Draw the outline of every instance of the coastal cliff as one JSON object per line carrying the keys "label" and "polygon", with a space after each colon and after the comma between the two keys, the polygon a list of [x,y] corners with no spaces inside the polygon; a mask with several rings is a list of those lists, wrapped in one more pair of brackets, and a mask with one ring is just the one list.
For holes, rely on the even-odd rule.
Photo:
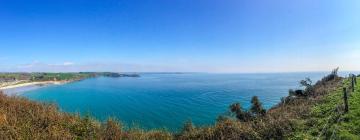
{"label": "coastal cliff", "polygon": [[[297,92],[294,90],[289,90],[289,96],[283,98],[279,104],[264,112],[258,115],[254,114],[254,111],[250,112],[248,120],[241,117],[235,117],[232,115],[219,117],[216,124],[208,126],[195,126],[190,122],[185,123],[181,132],[170,132],[164,129],[152,130],[144,130],[136,127],[130,128],[123,128],[120,122],[111,118],[104,122],[100,122],[94,119],[90,116],[80,117],[79,115],[62,112],[54,105],[35,102],[19,97],[9,97],[0,93],[0,139],[107,139],[132,139],[136,140],[141,139],[152,139],[156,140],[161,139],[177,139],[181,140],[196,139],[292,139],[358,139],[360,129],[358,125],[360,118],[359,112],[360,108],[360,83],[354,84],[354,92],[350,87],[353,79],[337,76],[337,71],[328,75],[314,84],[308,79],[299,82],[305,87]],[[347,113],[343,113],[343,87],[349,91],[349,109]],[[238,108],[237,115],[248,112],[245,110],[241,111],[241,106],[235,106],[231,105],[229,110],[235,113]],[[256,108],[262,105],[258,101],[252,101]],[[250,110],[254,110],[252,106]]]}

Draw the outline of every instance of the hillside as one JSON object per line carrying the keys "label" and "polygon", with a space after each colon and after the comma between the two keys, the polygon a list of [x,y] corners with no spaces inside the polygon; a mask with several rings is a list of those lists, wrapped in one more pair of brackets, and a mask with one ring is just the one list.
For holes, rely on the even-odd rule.
{"label": "hillside", "polygon": [[[329,94],[324,96],[322,100],[316,103],[314,107],[312,107],[308,116],[301,120],[299,124],[300,128],[296,133],[297,133],[295,138],[302,139],[306,138],[309,139],[315,139],[319,138],[324,139],[360,139],[360,83],[355,84],[354,92],[352,92],[351,83],[351,79],[344,79],[342,86],[337,87],[336,89]],[[344,108],[344,103],[343,96],[344,98],[343,88],[346,88],[348,93],[349,110],[346,114]],[[360,80],[358,76],[356,81]]]}
{"label": "hillside", "polygon": [[123,77],[138,77],[141,75],[135,74],[123,74],[111,72],[80,72],[78,73],[0,73],[0,88],[9,87],[10,86],[18,85],[22,86],[22,84],[25,84],[39,82],[48,82],[50,81],[55,82],[59,81],[66,82],[76,81],[94,77],[104,76],[105,77],[112,77],[116,78]]}
{"label": "hillside", "polygon": [[34,102],[20,97],[9,97],[0,93],[0,139],[132,139],[136,140],[141,139],[165,139],[177,139],[181,140],[194,139],[291,139],[346,139],[359,139],[360,125],[360,85],[358,82],[355,87],[356,91],[349,94],[349,113],[343,113],[343,98],[342,88],[345,87],[349,89],[350,79],[338,77],[337,70],[335,71],[314,84],[309,80],[302,80],[301,85],[306,86],[304,90],[289,90],[289,97],[284,97],[280,103],[269,110],[260,114],[253,111],[254,105],[261,109],[261,104],[259,101],[253,102],[253,107],[248,110],[243,108],[238,104],[231,105],[229,109],[231,114],[227,116],[219,116],[216,125],[196,127],[190,122],[185,123],[181,132],[176,133],[172,133],[166,130],[143,130],[136,127],[128,128],[123,128],[120,122],[115,119],[110,119],[105,122],[100,122],[94,119],[89,116],[81,117],[77,114],[71,114],[60,112],[55,105]]}
{"label": "hillside", "polygon": [[121,124],[113,119],[110,119],[102,124],[88,116],[82,118],[78,115],[76,115],[60,112],[56,106],[51,104],[44,104],[31,101],[18,97],[9,97],[3,94],[0,94],[0,139],[121,139],[119,137],[133,139],[157,139],[162,138],[169,139],[171,134],[158,130],[149,131],[145,133],[143,130],[137,129],[134,128],[125,132],[122,129]]}

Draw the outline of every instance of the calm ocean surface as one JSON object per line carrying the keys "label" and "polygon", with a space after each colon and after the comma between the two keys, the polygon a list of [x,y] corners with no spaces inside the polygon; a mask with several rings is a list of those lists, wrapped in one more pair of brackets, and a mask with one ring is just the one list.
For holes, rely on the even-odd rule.
{"label": "calm ocean surface", "polygon": [[78,82],[57,86],[50,86],[29,91],[19,94],[32,100],[50,102],[58,104],[61,110],[69,112],[79,112],[82,114],[89,114],[99,119],[103,120],[109,117],[116,117],[126,124],[135,124],[143,128],[160,128],[165,127],[171,130],[178,130],[186,120],[191,120],[197,125],[205,125],[214,123],[218,115],[222,114],[227,111],[229,104],[236,102],[240,102],[245,108],[249,107],[250,100],[252,96],[258,96],[267,109],[279,102],[281,97],[287,96],[288,89],[293,88],[299,88],[299,80],[309,77],[315,81],[323,77],[326,73],[301,73],[255,74],[212,74],[190,73],[188,74],[143,74],[138,78],[107,78],[103,77],[88,79]]}

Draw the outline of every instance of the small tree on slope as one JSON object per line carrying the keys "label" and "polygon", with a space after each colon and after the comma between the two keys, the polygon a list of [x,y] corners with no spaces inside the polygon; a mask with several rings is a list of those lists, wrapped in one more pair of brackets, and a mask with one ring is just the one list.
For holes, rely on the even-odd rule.
{"label": "small tree on slope", "polygon": [[266,114],[266,110],[262,107],[262,104],[259,100],[257,96],[253,96],[252,100],[251,101],[252,105],[250,109],[251,112],[253,116],[257,117],[258,116],[264,116]]}
{"label": "small tree on slope", "polygon": [[241,103],[235,103],[231,105],[230,104],[230,108],[229,106],[231,112],[234,113],[237,119],[244,122],[248,121],[252,119],[251,114],[247,111],[243,110],[240,104]]}

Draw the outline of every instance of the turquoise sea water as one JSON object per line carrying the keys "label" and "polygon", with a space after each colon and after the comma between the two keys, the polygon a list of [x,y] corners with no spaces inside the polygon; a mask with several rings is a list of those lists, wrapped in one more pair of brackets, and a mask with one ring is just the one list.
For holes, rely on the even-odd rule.
{"label": "turquoise sea water", "polygon": [[25,92],[20,96],[24,96],[32,100],[57,103],[62,111],[73,112],[79,112],[82,114],[89,114],[99,119],[103,120],[109,117],[116,117],[124,123],[128,125],[134,123],[143,128],[161,128],[165,127],[170,130],[176,130],[180,129],[183,123],[188,120],[192,120],[197,125],[205,125],[212,124],[216,121],[217,116],[227,111],[229,104],[236,102],[240,102],[245,108],[249,107],[251,97],[257,95],[267,109],[278,103],[280,99],[288,94],[288,89],[293,88],[299,88],[298,81],[307,77],[317,80],[324,76],[324,73],[299,73],[255,74],[216,74],[188,73],[186,74],[143,74],[138,78],[110,78],[102,77],[94,78],[58,86],[50,86]]}

